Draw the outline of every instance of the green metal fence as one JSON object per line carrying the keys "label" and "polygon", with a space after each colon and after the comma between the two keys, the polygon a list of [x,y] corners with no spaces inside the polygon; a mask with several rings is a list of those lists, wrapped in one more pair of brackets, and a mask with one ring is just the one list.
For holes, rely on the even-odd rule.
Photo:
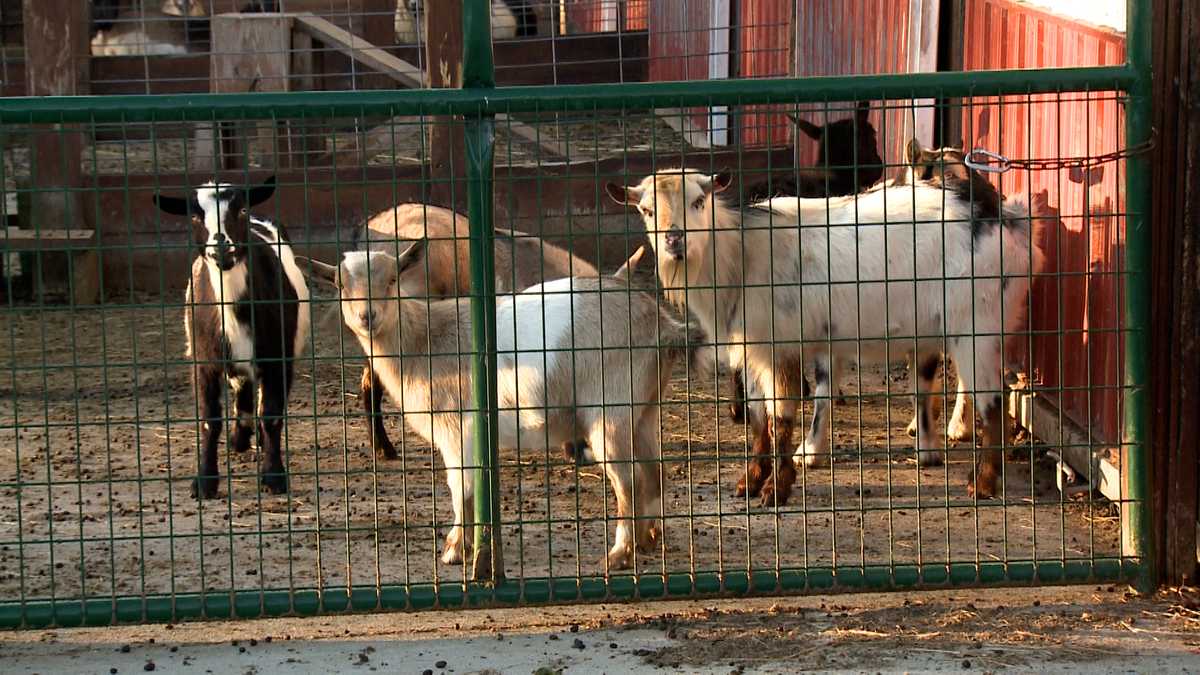
{"label": "green metal fence", "polygon": [[[200,415],[185,381],[196,361],[183,356],[179,285],[196,248],[161,227],[108,244],[101,232],[94,248],[102,255],[129,261],[149,250],[163,259],[148,285],[132,263],[102,269],[127,269],[128,279],[105,279],[106,286],[159,288],[108,294],[96,307],[12,300],[1,310],[5,381],[0,387],[0,506],[0,626],[21,627],[592,601],[829,592],[853,590],[1126,581],[1152,585],[1145,409],[1149,170],[1141,155],[1125,161],[1124,257],[1120,314],[1122,434],[1117,440],[1124,483],[1117,517],[1092,493],[1075,502],[1036,483],[1037,465],[1049,439],[1015,442],[1005,472],[1027,472],[1028,486],[988,501],[963,494],[964,462],[976,456],[969,442],[950,453],[954,468],[918,469],[904,463],[912,444],[893,441],[891,428],[911,412],[912,395],[890,370],[857,369],[835,410],[835,434],[857,432],[857,451],[822,470],[802,471],[791,504],[761,507],[731,492],[751,453],[747,425],[724,422],[724,380],[677,365],[670,396],[655,412],[663,449],[664,516],[657,550],[635,554],[630,570],[610,569],[603,561],[617,507],[600,469],[547,452],[509,452],[500,441],[494,246],[497,205],[526,188],[541,212],[564,208],[540,201],[547,180],[592,181],[599,213],[606,182],[634,184],[650,171],[619,157],[600,163],[596,128],[618,118],[656,120],[653,110],[723,106],[819,104],[832,119],[852,101],[971,100],[1008,95],[1051,107],[1078,95],[1107,101],[1125,110],[1125,147],[1149,141],[1149,2],[1129,2],[1128,63],[1118,67],[765,80],[494,88],[487,0],[465,2],[464,89],[222,95],[0,99],[1,142],[14,148],[34,132],[114,134],[118,157],[105,159],[94,144],[86,161],[116,163],[118,180],[68,189],[20,186],[22,194],[73,195],[102,222],[106,208],[184,189],[157,177],[172,160],[158,155],[173,124],[259,122],[329,130],[340,122],[413,116],[419,121],[392,123],[391,154],[371,172],[352,166],[300,173],[262,213],[286,224],[296,249],[312,254],[350,249],[349,222],[334,242],[312,239],[308,200],[327,192],[361,191],[359,214],[378,212],[429,183],[420,173],[396,172],[397,136],[420,139],[435,116],[459,115],[466,142],[465,183],[449,186],[453,198],[463,189],[470,223],[470,332],[456,355],[470,361],[469,414],[476,432],[466,467],[475,483],[473,558],[456,565],[437,562],[448,506],[437,451],[401,432],[398,460],[373,459],[352,392],[362,358],[352,337],[335,326],[336,295],[311,284],[313,336],[297,367],[285,433],[292,494],[280,497],[258,490],[252,461],[221,450],[222,495],[215,501],[193,501],[186,491],[195,473]],[[537,159],[529,182],[510,169],[513,144],[500,114],[542,120],[588,119],[594,138],[578,144],[595,168],[592,177],[575,175]],[[643,234],[634,212],[607,217],[621,225],[582,235],[568,202],[558,244],[603,251],[612,236],[631,249]],[[128,151],[134,130],[148,137],[150,179],[134,184]],[[649,135],[649,163],[661,168],[683,160],[683,151],[656,132]],[[863,446],[865,409],[883,418],[878,438]],[[23,259],[41,270],[58,263],[52,246]],[[705,163],[688,154],[689,165],[715,173],[724,157],[712,149]],[[408,423],[383,407],[392,429]],[[771,167],[734,167],[744,177]],[[187,184],[205,180],[182,169]],[[237,418],[225,396],[227,423]],[[1089,436],[1085,450],[1106,444]]]}

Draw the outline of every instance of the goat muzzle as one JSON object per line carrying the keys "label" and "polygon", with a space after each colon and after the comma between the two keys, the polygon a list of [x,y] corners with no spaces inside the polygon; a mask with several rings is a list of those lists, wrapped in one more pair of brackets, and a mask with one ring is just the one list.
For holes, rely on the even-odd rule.
{"label": "goat muzzle", "polygon": [[682,260],[685,256],[685,244],[683,234],[681,231],[672,230],[665,233],[664,238],[666,251],[676,260]]}

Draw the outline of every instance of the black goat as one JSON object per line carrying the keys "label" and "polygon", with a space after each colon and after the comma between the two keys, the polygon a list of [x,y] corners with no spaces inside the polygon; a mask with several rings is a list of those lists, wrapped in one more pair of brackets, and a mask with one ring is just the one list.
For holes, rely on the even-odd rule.
{"label": "black goat", "polygon": [[185,299],[184,324],[188,357],[192,359],[195,394],[202,421],[202,455],[192,495],[198,498],[215,498],[218,484],[217,446],[223,426],[221,378],[229,381],[237,413],[236,427],[227,445],[237,452],[248,450],[255,431],[262,454],[260,477],[263,487],[274,494],[287,492],[287,474],[282,456],[281,435],[293,373],[293,360],[300,355],[309,335],[308,290],[283,228],[250,214],[248,209],[269,199],[275,191],[274,177],[257,187],[243,188],[209,182],[196,189],[190,200],[156,195],[154,201],[164,213],[190,217],[196,242],[203,249],[193,262]]}
{"label": "black goat", "polygon": [[816,167],[802,168],[768,184],[765,180],[743,190],[744,204],[751,204],[773,196],[830,197],[854,194],[876,183],[882,178],[884,165],[878,151],[877,131],[868,119],[870,109],[868,101],[860,101],[857,105],[854,117],[837,120],[824,125],[817,125],[793,115],[788,115],[799,130],[819,144],[817,163]]}

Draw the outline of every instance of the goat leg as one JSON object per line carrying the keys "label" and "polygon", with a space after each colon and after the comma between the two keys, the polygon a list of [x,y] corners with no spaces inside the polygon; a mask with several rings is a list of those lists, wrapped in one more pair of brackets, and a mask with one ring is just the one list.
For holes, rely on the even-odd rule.
{"label": "goat leg", "polygon": [[256,425],[254,420],[255,404],[255,387],[253,382],[243,378],[235,383],[236,391],[235,400],[237,417],[230,443],[231,449],[238,453],[243,453],[249,450],[256,433]]}
{"label": "goat leg", "polygon": [[997,496],[997,484],[1000,477],[1003,458],[1002,445],[1007,427],[1004,417],[1004,411],[999,394],[981,412],[984,420],[983,447],[980,451],[980,460],[967,487],[967,494],[982,499],[989,499]]}
{"label": "goat leg", "polygon": [[743,377],[743,370],[740,368],[734,370],[731,377],[733,388],[733,398],[729,405],[729,414],[732,421],[736,423],[741,424],[745,422],[746,403],[746,394]]}
{"label": "goat leg", "polygon": [[754,457],[750,459],[744,476],[738,482],[735,494],[738,497],[759,497],[764,483],[770,476],[772,470],[771,453],[771,442],[769,424],[764,420],[758,421],[757,416],[753,416],[757,427],[755,441],[753,448]]}
{"label": "goat leg", "polygon": [[768,481],[761,488],[761,505],[765,507],[777,504],[781,506],[786,505],[796,478],[796,469],[793,462],[790,451],[795,422],[793,418],[775,417],[772,423],[776,465],[773,476],[774,480]]}
{"label": "goat leg", "polygon": [[384,391],[382,384],[369,365],[364,368],[361,378],[361,399],[368,422],[372,450],[378,458],[393,460],[398,459],[398,454],[387,433],[382,414],[382,406]]}
{"label": "goat leg", "polygon": [[201,409],[202,446],[198,466],[197,476],[192,484],[191,493],[195,499],[211,499],[217,496],[219,477],[217,462],[217,448],[223,425],[221,399],[221,373],[217,368],[210,366],[197,366],[194,372],[195,389]]}
{"label": "goat leg", "polygon": [[282,457],[282,431],[286,407],[289,373],[291,366],[289,362],[280,368],[263,369],[269,371],[261,378],[262,396],[262,408],[259,418],[259,424],[262,443],[262,458],[260,466],[260,483],[265,490],[272,494],[285,494],[288,490],[287,474]]}

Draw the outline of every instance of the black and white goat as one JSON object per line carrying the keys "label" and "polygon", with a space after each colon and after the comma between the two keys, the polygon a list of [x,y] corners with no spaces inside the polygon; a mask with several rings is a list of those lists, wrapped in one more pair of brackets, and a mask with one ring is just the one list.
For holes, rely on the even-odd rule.
{"label": "black and white goat", "polygon": [[224,423],[221,379],[228,379],[237,414],[235,429],[227,445],[238,453],[249,449],[252,434],[257,436],[262,456],[259,475],[264,489],[275,494],[287,492],[287,471],[283,460],[281,435],[293,373],[293,360],[301,354],[309,335],[308,289],[283,228],[249,213],[249,209],[268,200],[276,190],[273,177],[261,185],[250,188],[207,182],[188,199],[156,195],[154,201],[164,213],[190,217],[196,243],[203,249],[193,262],[185,296],[184,326],[187,344],[186,355],[192,360],[195,394],[202,422],[202,456],[192,495],[198,498],[215,498],[218,485],[217,446]]}

